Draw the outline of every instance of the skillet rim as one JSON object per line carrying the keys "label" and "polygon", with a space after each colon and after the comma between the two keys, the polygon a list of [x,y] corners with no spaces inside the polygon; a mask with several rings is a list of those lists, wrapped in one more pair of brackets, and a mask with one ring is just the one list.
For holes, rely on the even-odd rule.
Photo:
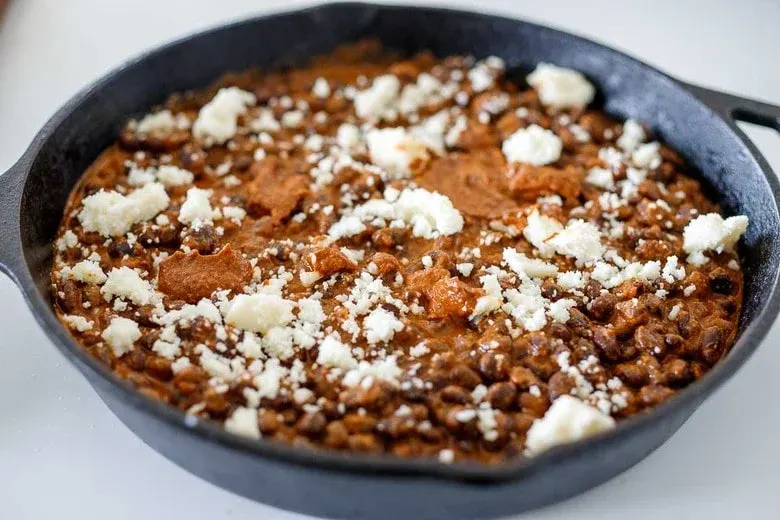
{"label": "skillet rim", "polygon": [[[780,266],[775,266],[770,294],[756,316],[744,329],[727,356],[703,377],[669,400],[647,412],[624,419],[613,429],[595,436],[569,444],[555,447],[533,458],[519,458],[493,465],[470,462],[441,463],[436,459],[404,459],[387,454],[371,455],[326,450],[315,451],[268,439],[249,439],[229,433],[212,421],[191,421],[185,412],[141,393],[127,381],[117,376],[80,346],[56,317],[46,296],[39,291],[31,273],[23,246],[19,240],[19,258],[7,269],[19,287],[36,320],[61,353],[78,367],[92,387],[103,385],[136,410],[185,434],[230,450],[283,463],[329,471],[364,474],[371,473],[378,477],[407,476],[426,477],[449,483],[475,481],[508,482],[530,477],[563,460],[584,455],[589,451],[597,451],[616,441],[638,435],[643,430],[681,411],[688,419],[706,398],[736,373],[762,342],[780,310],[780,293],[778,289]],[[27,182],[31,167],[51,136],[81,105],[92,93],[99,91],[125,71],[166,50],[218,32],[229,31],[236,27],[290,15],[323,12],[333,9],[346,9],[409,11],[464,15],[528,26],[535,31],[561,36],[615,55],[649,71],[711,112],[747,150],[756,168],[760,170],[772,194],[775,215],[780,217],[780,183],[761,155],[736,126],[723,112],[700,98],[692,87],[625,53],[593,40],[559,29],[499,14],[485,12],[427,6],[387,5],[355,2],[314,5],[236,20],[196,31],[150,49],[122,63],[79,91],[48,120],[19,160],[6,175],[18,176],[21,192],[16,194],[17,203],[27,196]],[[16,226],[21,226],[21,211],[17,206]]]}

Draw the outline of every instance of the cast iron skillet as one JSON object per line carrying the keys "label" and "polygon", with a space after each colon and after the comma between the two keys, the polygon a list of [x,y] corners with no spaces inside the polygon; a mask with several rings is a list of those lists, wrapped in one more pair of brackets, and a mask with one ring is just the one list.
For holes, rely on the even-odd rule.
{"label": "cast iron skillet", "polygon": [[[113,412],[148,445],[182,467],[222,487],[274,506],[315,515],[351,518],[476,518],[511,514],[559,501],[603,482],[634,465],[667,440],[715,389],[734,374],[758,346],[777,314],[780,298],[776,289],[780,267],[779,185],[770,167],[735,124],[735,118],[780,129],[780,108],[685,84],[617,51],[567,33],[516,20],[453,10],[349,4],[334,4],[239,22],[179,40],[128,63],[78,94],[45,125],[22,158],[0,180],[0,268],[18,284],[38,322],[63,354],[78,367]],[[138,393],[79,347],[52,312],[49,278],[51,246],[69,192],[85,168],[115,139],[126,118],[143,113],[173,92],[204,86],[226,71],[300,63],[343,42],[363,37],[379,37],[386,46],[410,53],[427,48],[442,56],[451,54],[498,55],[507,61],[510,75],[520,80],[540,60],[580,69],[600,87],[599,102],[609,113],[650,123],[656,132],[696,167],[726,211],[749,215],[750,226],[743,245],[745,299],[738,340],[731,353],[703,379],[652,412],[623,421],[616,429],[589,440],[552,450],[536,458],[491,467],[472,464],[446,465],[431,461],[307,451],[264,440],[254,441],[233,436],[215,425],[188,420],[182,412]]]}

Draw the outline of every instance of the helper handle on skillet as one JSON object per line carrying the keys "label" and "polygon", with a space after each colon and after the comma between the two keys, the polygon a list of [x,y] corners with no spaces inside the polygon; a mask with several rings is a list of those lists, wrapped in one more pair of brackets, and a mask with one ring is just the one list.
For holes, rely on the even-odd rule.
{"label": "helper handle on skillet", "polygon": [[24,166],[21,159],[7,171],[0,176],[0,270],[16,282],[16,278],[23,261],[22,254],[20,220],[20,209],[24,175]]}
{"label": "helper handle on skillet", "polygon": [[780,106],[746,98],[694,85],[688,84],[687,87],[700,99],[719,112],[731,122],[740,121],[772,128],[780,132]]}

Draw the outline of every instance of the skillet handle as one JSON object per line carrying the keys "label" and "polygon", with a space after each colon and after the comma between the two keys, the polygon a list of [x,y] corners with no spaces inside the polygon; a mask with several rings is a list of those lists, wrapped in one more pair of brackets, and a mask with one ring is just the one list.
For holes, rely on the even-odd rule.
{"label": "skillet handle", "polygon": [[18,284],[18,274],[23,263],[20,222],[20,210],[25,167],[24,169],[21,159],[6,172],[0,176],[0,270],[11,278],[14,282]]}
{"label": "skillet handle", "polygon": [[722,92],[695,85],[687,84],[688,88],[700,99],[719,112],[733,124],[735,120],[772,128],[780,133],[780,106],[775,105]]}

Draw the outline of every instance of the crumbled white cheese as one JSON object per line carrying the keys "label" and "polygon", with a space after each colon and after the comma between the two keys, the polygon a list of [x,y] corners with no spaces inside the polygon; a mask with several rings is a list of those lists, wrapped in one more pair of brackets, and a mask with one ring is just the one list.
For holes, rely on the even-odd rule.
{"label": "crumbled white cheese", "polygon": [[312,297],[313,298],[304,298],[298,301],[299,311],[298,319],[305,324],[320,325],[327,319],[320,302]]}
{"label": "crumbled white cheese", "polygon": [[579,262],[584,263],[592,262],[602,257],[605,252],[605,248],[601,241],[601,235],[598,229],[592,224],[579,219],[574,219],[569,222],[565,228],[547,241],[548,244],[555,248],[557,253],[573,257]]}
{"label": "crumbled white cheese", "polygon": [[[488,388],[484,384],[480,384],[475,387],[471,393],[471,397],[473,402],[478,403],[482,402],[488,393]],[[504,355],[499,355],[502,356]]]}
{"label": "crumbled white cheese", "polygon": [[289,327],[276,326],[269,329],[265,334],[262,341],[264,349],[271,357],[282,360],[286,360],[294,355],[293,340],[294,329]]}
{"label": "crumbled white cheese", "polygon": [[318,77],[315,81],[312,90],[312,94],[320,99],[324,99],[328,98],[331,94],[331,89],[329,84],[327,80],[322,77]]}
{"label": "crumbled white cheese", "polygon": [[226,159],[215,167],[211,169],[216,176],[221,177],[226,175],[229,173],[232,166],[232,159]]}
{"label": "crumbled white cheese", "polygon": [[71,267],[65,266],[62,270],[63,277],[67,279],[74,279],[86,283],[97,284],[101,284],[105,282],[107,277],[97,262],[88,259],[80,262]]}
{"label": "crumbled white cheese", "polygon": [[224,217],[233,221],[238,225],[246,216],[246,211],[242,208],[235,206],[224,206],[222,209],[222,213]]}
{"label": "crumbled white cheese", "polygon": [[149,183],[126,196],[114,191],[101,190],[82,199],[82,209],[78,214],[78,218],[85,231],[95,231],[106,237],[126,234],[134,224],[149,220],[168,207],[170,200],[162,184],[158,183]]}
{"label": "crumbled white cheese", "polygon": [[194,353],[199,355],[199,365],[213,377],[225,381],[232,381],[236,379],[240,373],[243,367],[243,358],[234,358],[232,361],[218,353],[218,351],[213,351],[203,344],[199,344],[195,346]]}
{"label": "crumbled white cheese", "polygon": [[299,277],[303,285],[307,287],[311,287],[319,280],[323,277],[321,273],[314,271],[301,271]]}
{"label": "crumbled white cheese", "polygon": [[[657,281],[663,277],[660,261],[651,261],[646,263],[636,262],[626,263],[623,261],[621,269],[606,262],[597,261],[591,274],[591,278],[599,282],[608,289],[619,285],[628,280],[637,280],[646,284],[651,284]],[[680,273],[676,270],[674,276]]]}
{"label": "crumbled white cheese", "polygon": [[328,336],[319,344],[318,351],[317,363],[326,367],[338,368],[343,370],[347,370],[357,367],[357,362],[353,356],[349,347],[343,343],[337,338],[333,336]]}
{"label": "crumbled white cheese", "polygon": [[440,96],[443,86],[440,81],[433,76],[427,73],[421,73],[418,77],[416,82],[407,84],[403,89],[397,102],[396,108],[399,113],[409,115],[414,113],[420,108],[437,100],[441,99]]}
{"label": "crumbled white cheese", "polygon": [[455,148],[459,142],[462,133],[467,129],[468,123],[468,118],[464,115],[460,115],[456,118],[454,123],[447,132],[444,137],[444,141],[447,147]]}
{"label": "crumbled white cheese", "polygon": [[338,146],[347,151],[349,151],[357,147],[361,144],[361,131],[356,125],[345,123],[340,125],[337,131],[336,139]]}
{"label": "crumbled white cheese", "polygon": [[538,166],[550,164],[558,160],[562,150],[562,142],[556,134],[533,123],[529,127],[519,129],[509,136],[502,144],[502,151],[508,162],[521,162]]}
{"label": "crumbled white cheese", "polygon": [[56,246],[59,252],[65,251],[78,245],[79,241],[78,237],[72,230],[68,229],[56,242]]}
{"label": "crumbled white cheese", "polygon": [[548,306],[548,315],[556,322],[565,324],[569,320],[570,316],[569,309],[577,305],[576,301],[564,298],[551,303]]}
{"label": "crumbled white cheese", "polygon": [[181,340],[177,334],[174,326],[169,325],[169,326],[163,328],[158,338],[152,345],[152,351],[163,357],[173,361],[181,354]]}
{"label": "crumbled white cheese", "polygon": [[577,141],[581,143],[587,143],[591,141],[591,136],[589,132],[579,124],[571,124],[568,128]]}
{"label": "crumbled white cheese", "polygon": [[516,323],[528,331],[535,331],[540,330],[546,325],[547,321],[545,310],[545,306],[549,304],[548,300],[542,296],[540,286],[527,277],[523,276],[519,288],[513,288],[505,291],[506,302],[502,308],[509,314],[510,314]]}
{"label": "crumbled white cheese", "polygon": [[152,302],[154,296],[154,292],[149,282],[142,279],[140,275],[135,271],[125,266],[114,268],[109,272],[106,280],[100,291],[106,300],[110,302],[113,297],[128,299],[137,305],[146,305]]}
{"label": "crumbled white cheese", "polygon": [[182,321],[189,322],[199,317],[201,317],[215,324],[222,324],[222,316],[219,310],[215,304],[207,298],[203,298],[195,305],[187,304],[176,310],[171,310],[156,320],[163,325],[172,325]]}
{"label": "crumbled white cheese", "polygon": [[425,144],[410,133],[404,127],[371,130],[366,135],[367,144],[372,162],[387,171],[391,179],[405,178],[410,175],[414,164],[428,159],[429,155]]}
{"label": "crumbled white cheese", "polygon": [[539,252],[542,257],[551,257],[555,252],[555,247],[548,242],[551,237],[563,230],[562,224],[556,220],[541,214],[536,210],[528,216],[526,226],[523,231],[523,235]]}
{"label": "crumbled white cheese", "polygon": [[495,411],[490,408],[484,408],[480,407],[477,411],[477,427],[485,440],[490,442],[494,441],[498,438],[497,423]]}
{"label": "crumbled white cheese", "polygon": [[563,206],[563,200],[560,195],[549,195],[536,199],[536,203],[540,205],[544,205],[546,204],[552,206]]}
{"label": "crumbled white cheese", "polygon": [[335,240],[360,234],[367,229],[358,216],[345,216],[335,223],[329,228],[328,235]]}
{"label": "crumbled white cheese", "polygon": [[455,412],[454,417],[457,421],[463,423],[467,423],[473,421],[477,416],[477,411],[473,409],[463,409]]}
{"label": "crumbled white cheese", "polygon": [[543,104],[557,109],[574,108],[581,108],[587,106],[593,99],[595,95],[595,88],[580,72],[570,69],[546,63],[539,63],[534,71],[526,77],[527,81],[538,93]]}
{"label": "crumbled white cheese", "polygon": [[180,209],[178,219],[180,223],[191,224],[197,220],[203,222],[211,222],[213,215],[213,210],[209,200],[213,190],[203,189],[192,187],[187,191],[186,198]]}
{"label": "crumbled white cheese", "polygon": [[295,128],[299,127],[302,123],[304,119],[304,115],[302,111],[298,110],[292,110],[284,113],[281,119],[281,123],[284,128]]}
{"label": "crumbled white cheese", "polygon": [[140,168],[133,166],[128,173],[128,183],[132,186],[140,187],[155,181],[155,175],[154,168]]}
{"label": "crumbled white cheese", "polygon": [[642,144],[634,151],[631,157],[634,165],[640,168],[649,168],[654,169],[661,165],[660,146],[658,142],[652,142],[650,143]]}
{"label": "crumbled white cheese", "polygon": [[623,150],[628,153],[630,153],[637,149],[641,143],[643,143],[646,138],[646,134],[643,127],[636,121],[632,119],[627,119],[624,124],[621,136],[617,139],[616,144]]}
{"label": "crumbled white cheese", "polygon": [[171,132],[177,128],[177,123],[170,110],[166,109],[155,113],[146,115],[137,123],[136,130],[139,134],[144,134],[157,133],[166,134]]}
{"label": "crumbled white cheese", "polygon": [[678,266],[678,260],[677,256],[672,256],[667,258],[667,260],[663,268],[662,273],[663,278],[666,282],[671,284],[675,282],[684,279],[686,274],[685,268],[682,266]]}
{"label": "crumbled white cheese", "polygon": [[180,357],[175,360],[171,365],[171,369],[174,375],[179,373],[192,364],[189,358],[185,357]]}
{"label": "crumbled white cheese", "polygon": [[599,150],[598,154],[598,158],[606,165],[613,170],[619,169],[623,163],[623,154],[618,150],[612,147],[604,147]]}
{"label": "crumbled white cheese", "polygon": [[314,392],[307,388],[297,388],[293,393],[293,397],[294,401],[298,404],[304,404],[313,400],[314,396],[315,396]]}
{"label": "crumbled white cheese", "polygon": [[[257,117],[250,122],[250,128],[255,132],[275,132],[281,130],[281,125],[276,119],[272,110],[267,108],[261,108],[257,114]],[[265,151],[261,149],[255,150],[255,160],[261,160],[262,157],[258,158],[257,156],[261,150],[264,157]]]}
{"label": "crumbled white cheese", "polygon": [[264,363],[263,372],[259,374],[253,379],[253,383],[258,389],[257,394],[258,398],[264,398],[275,399],[279,394],[282,380],[290,373],[285,367],[281,366],[279,360],[275,359],[271,359]]}
{"label": "crumbled white cheese", "polygon": [[179,186],[193,183],[194,178],[194,174],[187,170],[171,165],[160,165],[157,170],[157,179],[166,186]]}
{"label": "crumbled white cheese", "polygon": [[396,332],[400,332],[404,328],[404,324],[389,311],[381,307],[377,307],[366,316],[363,323],[365,330],[365,336],[369,344],[381,343],[385,343],[391,340]]}
{"label": "crumbled white cheese", "polygon": [[245,330],[243,337],[240,342],[236,344],[236,350],[241,353],[245,357],[251,359],[261,359],[265,357],[265,355],[262,349],[262,340],[253,333]]}
{"label": "crumbled white cheese", "polygon": [[468,71],[467,76],[472,86],[473,92],[478,93],[493,88],[495,81],[500,73],[505,69],[505,65],[502,59],[494,56],[490,56],[484,60],[477,62],[475,66]]}
{"label": "crumbled white cheese", "polygon": [[102,332],[101,336],[109,345],[117,359],[132,349],[133,345],[141,336],[140,328],[135,321],[121,317],[114,317],[107,328]]}
{"label": "crumbled white cheese", "polygon": [[417,189],[406,189],[402,191],[398,199],[394,204],[395,217],[403,220],[412,227],[412,234],[417,237],[428,238],[435,238],[439,235],[451,235],[459,232],[463,229],[464,221],[463,217],[453,205],[449,198],[436,192],[432,192],[419,188]]}
{"label": "crumbled white cheese", "polygon": [[[374,79],[372,86],[368,89],[357,93],[354,99],[354,105],[356,114],[360,119],[377,120],[387,117],[388,113],[392,108],[400,92],[400,82],[396,76],[387,74],[380,76]],[[394,117],[389,117],[389,119],[394,119]]]}
{"label": "crumbled white cheese", "polygon": [[193,126],[193,135],[197,138],[210,143],[222,144],[235,136],[237,129],[237,121],[239,116],[246,111],[247,107],[256,104],[256,99],[254,95],[237,87],[221,88],[210,102],[202,107]]}
{"label": "crumbled white cheese", "polygon": [[304,143],[304,146],[308,149],[312,151],[321,151],[325,143],[325,138],[318,134],[313,134],[308,137]]}
{"label": "crumbled white cheese", "polygon": [[505,248],[502,255],[504,261],[511,270],[518,274],[533,277],[539,277],[541,278],[555,276],[559,269],[553,264],[537,259],[530,258],[512,248]]}
{"label": "crumbled white cheese", "polygon": [[749,219],[745,216],[735,216],[724,219],[717,213],[710,213],[705,215],[701,215],[689,222],[683,232],[683,248],[689,255],[688,262],[698,264],[704,263],[701,259],[703,251],[711,250],[719,253],[733,248],[748,227]]}
{"label": "crumbled white cheese", "polygon": [[386,75],[376,78],[369,89],[356,93],[354,97],[354,104],[357,116],[370,121],[385,120],[393,121],[401,114],[408,116],[411,121],[418,117],[417,110],[422,107],[432,104],[451,97],[457,89],[457,84],[451,83],[443,84],[433,76],[427,73],[421,73],[417,78],[416,82],[409,83],[401,91],[399,79],[392,75]]}
{"label": "crumbled white cheese", "polygon": [[542,419],[536,419],[527,433],[526,448],[530,455],[536,455],[555,446],[572,442],[591,436],[610,429],[616,425],[614,419],[595,408],[569,395],[562,395],[555,400]]}
{"label": "crumbled white cheese", "polygon": [[88,331],[92,329],[94,324],[92,321],[87,319],[82,316],[74,315],[65,315],[64,318],[70,327],[75,330],[79,332],[83,332]]}
{"label": "crumbled white cheese", "polygon": [[567,271],[558,273],[556,281],[561,288],[565,290],[575,290],[584,288],[586,284],[585,278],[581,271]]}
{"label": "crumbled white cheese", "polygon": [[401,369],[397,366],[395,354],[382,359],[375,360],[371,362],[364,361],[360,361],[357,367],[349,370],[342,380],[342,384],[349,387],[355,386],[361,383],[365,379],[370,378],[382,380],[386,381],[392,384],[398,384],[398,377],[402,374]]}
{"label": "crumbled white cheese", "polygon": [[427,118],[417,125],[410,128],[410,132],[414,136],[425,146],[436,152],[439,155],[443,154],[445,150],[447,129],[451,115],[445,110],[443,110]]}
{"label": "crumbled white cheese", "polygon": [[485,294],[477,299],[473,313],[469,318],[472,320],[477,320],[483,316],[488,314],[500,308],[503,301],[502,290],[497,277],[495,274],[490,274],[479,277]]}
{"label": "crumbled white cheese", "polygon": [[455,459],[453,450],[449,449],[441,449],[438,454],[438,458],[439,462],[446,464],[451,464]]}
{"label": "crumbled white cheese", "polygon": [[587,177],[586,175],[585,181],[593,185],[603,189],[610,189],[614,187],[614,178],[612,170],[598,167],[594,167],[589,170]]}
{"label": "crumbled white cheese", "polygon": [[239,294],[231,301],[230,306],[225,318],[227,323],[247,331],[266,333],[274,327],[283,327],[294,319],[292,311],[295,306],[294,302],[284,299],[277,295],[258,293],[260,294]]}
{"label": "crumbled white cheese", "polygon": [[593,270],[591,273],[591,278],[599,282],[606,287],[609,288],[619,285],[623,281],[623,277],[621,275],[620,269],[606,262],[596,262]]}
{"label": "crumbled white cheese", "polygon": [[687,256],[686,260],[688,263],[697,267],[701,267],[709,262],[709,258],[701,251],[695,251]]}
{"label": "crumbled white cheese", "polygon": [[461,231],[465,221],[449,198],[436,192],[431,192],[422,188],[402,190],[399,196],[397,191],[391,194],[389,189],[385,193],[385,199],[374,199],[354,208],[352,214],[346,214],[329,228],[328,235],[333,239],[356,235],[365,231],[366,227],[362,221],[372,222],[376,219],[389,220],[396,226],[411,226],[413,236],[431,239],[444,235],[451,235]]}
{"label": "crumbled white cheese", "polygon": [[474,267],[474,263],[458,263],[460,264],[456,264],[456,268],[459,273],[463,276],[465,277],[469,277]]}
{"label": "crumbled white cheese", "polygon": [[246,407],[239,407],[234,410],[231,416],[226,419],[224,423],[225,430],[234,434],[250,438],[257,439],[261,437],[257,417],[257,412],[255,409]]}
{"label": "crumbled white cheese", "polygon": [[416,357],[421,357],[430,352],[429,347],[423,342],[422,342],[414,346],[409,348],[409,355]]}
{"label": "crumbled white cheese", "polygon": [[191,126],[191,122],[185,113],[173,114],[167,108],[157,113],[145,115],[139,122],[132,121],[131,126],[139,134],[144,135],[153,133],[168,134],[175,130],[188,130]]}

